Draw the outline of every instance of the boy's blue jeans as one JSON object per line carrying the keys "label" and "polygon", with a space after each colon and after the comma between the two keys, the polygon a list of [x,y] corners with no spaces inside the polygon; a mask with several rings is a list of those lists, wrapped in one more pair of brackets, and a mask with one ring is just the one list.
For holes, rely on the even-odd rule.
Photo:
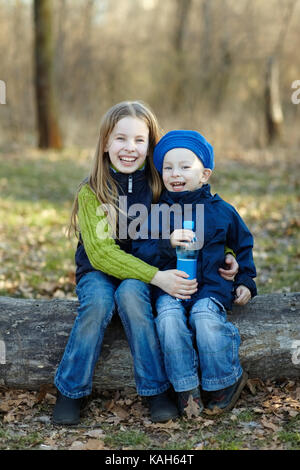
{"label": "boy's blue jeans", "polygon": [[100,353],[105,330],[113,315],[116,305],[127,336],[133,359],[136,384],[138,394],[145,396],[152,396],[163,392],[170,387],[170,383],[167,379],[151,306],[149,285],[134,279],[120,281],[99,271],[88,273],[81,278],[76,288],[76,292],[80,303],[77,316],[62,358],[57,370],[55,378],[55,385],[62,394],[70,398],[79,398],[90,394],[92,390],[92,381],[95,365]]}
{"label": "boy's blue jeans", "polygon": [[242,369],[239,362],[238,351],[240,343],[240,337],[237,328],[231,323],[227,321],[225,308],[218,301],[208,298],[197,300],[179,301],[165,293],[157,299],[156,305],[157,313],[156,324],[164,359],[165,366],[168,378],[177,392],[190,390],[198,386],[200,382],[198,372],[200,367],[202,389],[208,391],[216,391],[233,385],[242,375]]}

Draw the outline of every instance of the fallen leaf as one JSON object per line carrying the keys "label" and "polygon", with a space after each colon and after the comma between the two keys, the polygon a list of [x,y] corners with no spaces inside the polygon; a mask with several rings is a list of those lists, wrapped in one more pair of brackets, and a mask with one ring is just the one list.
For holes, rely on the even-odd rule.
{"label": "fallen leaf", "polygon": [[84,449],[87,450],[101,450],[105,449],[105,446],[103,441],[98,439],[89,439],[85,445],[84,444]]}
{"label": "fallen leaf", "polygon": [[293,390],[295,385],[295,382],[290,380],[286,386],[285,388],[288,390]]}
{"label": "fallen leaf", "polygon": [[85,446],[85,444],[83,442],[79,441],[74,441],[69,448],[69,450],[83,450]]}
{"label": "fallen leaf", "polygon": [[265,428],[273,430],[275,432],[279,431],[281,428],[278,426],[277,426],[273,423],[269,421],[267,421],[264,419],[262,419],[261,422],[262,424]]}
{"label": "fallen leaf", "polygon": [[202,425],[203,428],[207,428],[207,426],[210,426],[215,423],[212,419],[206,419]]}
{"label": "fallen leaf", "polygon": [[216,406],[212,409],[214,410],[207,409],[209,408],[205,409],[204,410],[205,414],[210,415],[217,415],[222,413],[222,410]]}
{"label": "fallen leaf", "polygon": [[188,400],[187,405],[184,409],[185,412],[188,419],[191,419],[194,415],[194,417],[198,417],[200,414],[200,408],[193,398],[192,395],[190,395]]}
{"label": "fallen leaf", "polygon": [[252,395],[256,395],[256,388],[257,388],[262,391],[263,389],[264,391],[264,383],[260,380],[262,379],[256,378],[252,378],[254,379],[248,379],[247,381],[247,385]]}
{"label": "fallen leaf", "polygon": [[253,412],[263,414],[266,412],[264,410],[258,407],[254,407],[256,408],[253,408]]}
{"label": "fallen leaf", "polygon": [[123,408],[121,406],[115,405],[111,408],[110,407],[110,411],[118,417],[122,419],[123,420],[128,418],[129,417],[129,413]]}
{"label": "fallen leaf", "polygon": [[146,427],[164,429],[180,429],[180,424],[175,422],[171,420],[167,421],[169,422],[163,423],[152,423],[152,422],[145,424]]}
{"label": "fallen leaf", "polygon": [[91,430],[84,433],[84,435],[88,436],[89,437],[96,438],[103,437],[105,435],[103,430],[101,429],[93,429],[95,430]]}

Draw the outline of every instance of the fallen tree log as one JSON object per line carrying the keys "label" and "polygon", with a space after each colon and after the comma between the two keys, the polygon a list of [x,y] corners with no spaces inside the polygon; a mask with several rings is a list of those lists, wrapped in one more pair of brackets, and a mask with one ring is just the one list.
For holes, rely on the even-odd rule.
{"label": "fallen tree log", "polygon": [[[14,388],[37,389],[44,384],[52,383],[56,368],[61,358],[76,315],[78,303],[76,299],[67,300],[59,299],[51,300],[29,299],[20,299],[0,296],[0,384]],[[239,329],[242,340],[240,356],[243,367],[248,371],[251,377],[258,377],[262,379],[284,377],[291,378],[300,377],[300,293],[289,293],[285,294],[272,294],[257,296],[245,307],[234,307],[233,312],[227,316]],[[94,377],[94,388],[100,390],[113,390],[135,386],[133,376],[132,361],[126,338],[119,320],[116,315],[106,332],[101,356],[97,364]]]}

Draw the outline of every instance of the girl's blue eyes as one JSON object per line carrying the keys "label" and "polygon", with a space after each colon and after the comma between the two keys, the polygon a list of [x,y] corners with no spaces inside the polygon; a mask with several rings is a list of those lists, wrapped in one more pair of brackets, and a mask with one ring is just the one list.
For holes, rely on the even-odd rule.
{"label": "girl's blue eyes", "polygon": [[[136,142],[140,143],[144,143],[144,139],[137,139]],[[119,136],[121,137],[117,137],[116,139],[122,141],[126,140],[124,139],[126,138]]]}

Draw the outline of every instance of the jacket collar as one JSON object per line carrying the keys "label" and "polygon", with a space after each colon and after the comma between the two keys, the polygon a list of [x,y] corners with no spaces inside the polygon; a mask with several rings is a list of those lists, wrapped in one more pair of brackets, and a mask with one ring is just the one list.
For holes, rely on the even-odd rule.
{"label": "jacket collar", "polygon": [[122,173],[110,166],[110,173],[114,179],[116,181],[122,185],[122,183],[127,184],[128,180],[128,179],[132,179],[135,182],[145,179],[146,175],[146,165],[144,165],[133,173],[125,174],[127,173]]}
{"label": "jacket collar", "polygon": [[172,192],[166,190],[162,193],[161,200],[162,202],[183,203],[188,203],[199,202],[200,199],[212,199],[215,197],[211,195],[210,188],[210,184],[205,184],[200,188],[193,191]]}

